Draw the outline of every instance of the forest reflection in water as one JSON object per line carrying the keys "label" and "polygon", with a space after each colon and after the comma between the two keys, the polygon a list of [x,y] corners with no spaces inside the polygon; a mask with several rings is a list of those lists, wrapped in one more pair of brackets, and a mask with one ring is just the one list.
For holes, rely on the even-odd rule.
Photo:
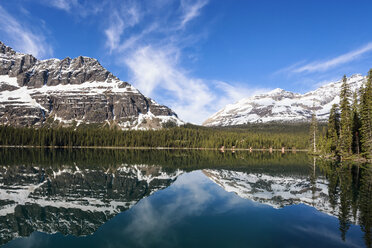
{"label": "forest reflection in water", "polygon": [[[309,205],[328,215],[338,217],[339,238],[347,248],[350,244],[349,239],[355,241],[361,236],[365,247],[371,247],[372,199],[372,169],[370,165],[352,164],[338,164],[332,161],[326,161],[309,157],[304,153],[234,152],[205,151],[153,150],[60,149],[0,149],[0,243],[10,247],[20,246],[21,239],[12,239],[36,235],[35,231],[46,233],[60,233],[65,235],[86,236],[86,240],[100,237],[97,229],[104,230],[109,227],[108,221],[131,208],[136,209],[139,202],[156,192],[156,196],[161,198],[162,190],[171,186],[181,177],[190,178],[195,175],[190,171],[199,171],[198,176],[205,178],[211,183],[218,186],[225,192],[233,192],[241,199],[247,199],[279,209],[288,206],[299,204]],[[354,225],[360,226],[360,233],[355,231]],[[162,198],[161,204],[165,204],[167,200]],[[253,211],[254,207],[250,206],[248,210]],[[175,190],[173,194],[182,194]]]}

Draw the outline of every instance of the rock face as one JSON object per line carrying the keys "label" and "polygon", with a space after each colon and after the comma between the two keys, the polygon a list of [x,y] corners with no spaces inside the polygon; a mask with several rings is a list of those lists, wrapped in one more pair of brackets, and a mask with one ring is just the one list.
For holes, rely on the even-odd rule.
{"label": "rock face", "polygon": [[5,166],[0,168],[0,245],[4,244],[17,237],[28,236],[35,231],[50,233],[60,232],[65,235],[85,236],[93,233],[103,224],[120,212],[126,211],[133,206],[140,200],[159,190],[163,189],[171,185],[182,172],[178,170],[166,173],[158,166],[136,165],[123,165],[114,170],[97,169],[93,170],[67,167],[57,169],[49,167],[43,168],[31,166]]}
{"label": "rock face", "polygon": [[8,124],[18,126],[39,126],[49,123],[56,122],[66,125],[85,123],[103,123],[114,124],[124,129],[135,128],[145,129],[150,128],[160,128],[165,122],[172,122],[178,125],[182,124],[175,113],[166,106],[160,105],[153,100],[144,96],[136,89],[126,82],[121,81],[111,73],[101,66],[99,62],[95,59],[81,56],[76,58],[38,60],[31,55],[18,53],[0,42],[0,124]]}
{"label": "rock face", "polygon": [[[282,122],[299,122],[310,121],[313,110],[313,108],[316,112],[318,120],[325,121],[328,119],[330,110],[333,104],[338,104],[340,100],[339,95],[342,81],[329,83],[313,91],[303,94],[292,93],[278,88],[267,93],[243,99],[234,104],[228,105],[221,110],[210,117],[202,124],[206,126],[223,126],[240,125],[249,123]],[[349,84],[352,91],[358,90],[367,79],[361,75],[357,74],[347,79],[347,83]]]}

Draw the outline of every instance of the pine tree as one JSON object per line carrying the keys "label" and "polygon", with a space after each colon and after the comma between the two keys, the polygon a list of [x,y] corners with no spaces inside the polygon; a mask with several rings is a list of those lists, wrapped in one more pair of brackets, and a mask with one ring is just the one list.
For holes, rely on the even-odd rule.
{"label": "pine tree", "polygon": [[340,116],[337,104],[333,104],[332,109],[331,107],[327,128],[327,132],[326,136],[327,140],[326,144],[327,150],[325,151],[338,154],[339,144],[338,146],[339,140],[340,120]]}
{"label": "pine tree", "polygon": [[364,87],[362,88],[361,93],[361,102],[360,104],[361,112],[360,116],[361,120],[361,136],[362,150],[366,156],[366,157],[371,158],[372,156],[372,69],[368,72],[367,81]]}
{"label": "pine tree", "polygon": [[351,154],[352,149],[352,130],[351,113],[351,109],[349,99],[351,96],[349,85],[347,84],[347,80],[346,75],[344,75],[343,80],[342,87],[341,85],[340,102],[341,117],[340,122],[340,147],[341,155],[343,156]]}
{"label": "pine tree", "polygon": [[356,90],[353,95],[352,115],[352,136],[353,134],[352,149],[353,153],[359,154],[360,152],[360,120],[359,111],[358,96]]}

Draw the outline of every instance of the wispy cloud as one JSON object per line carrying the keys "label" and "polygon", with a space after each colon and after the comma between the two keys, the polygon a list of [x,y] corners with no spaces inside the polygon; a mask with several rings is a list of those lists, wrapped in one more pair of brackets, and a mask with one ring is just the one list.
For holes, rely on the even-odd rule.
{"label": "wispy cloud", "polygon": [[66,11],[70,11],[72,7],[77,6],[79,4],[77,0],[49,0],[44,2],[49,4],[49,5],[62,10]]}
{"label": "wispy cloud", "polygon": [[101,12],[106,8],[104,8],[108,3],[108,1],[105,1],[99,2],[83,0],[84,1],[74,0],[38,0],[38,2],[44,5],[64,11],[75,16],[82,17],[84,18],[91,15],[94,15]]}
{"label": "wispy cloud", "polygon": [[38,58],[43,58],[49,56],[53,54],[53,50],[51,46],[46,41],[46,37],[44,36],[45,30],[35,30],[35,28],[31,29],[27,24],[19,22],[21,21],[15,18],[2,7],[0,5],[0,30],[5,33],[9,37],[9,41],[13,48],[24,53],[28,53],[33,55]]}
{"label": "wispy cloud", "polygon": [[371,42],[355,50],[349,52],[328,60],[324,61],[317,61],[305,64],[302,62],[283,69],[277,72],[303,73],[323,72],[328,70],[353,61],[360,59],[363,55],[372,51],[372,42]]}
{"label": "wispy cloud", "polygon": [[272,90],[271,88],[257,87],[248,87],[244,84],[233,84],[220,81],[216,81],[216,87],[223,91],[225,96],[225,98],[223,98],[224,105],[231,103],[256,95],[268,92],[268,91]]}
{"label": "wispy cloud", "polygon": [[133,35],[126,39],[127,40],[122,41],[120,45],[116,47],[119,52],[126,52],[134,49],[137,48],[138,44],[140,46],[142,45],[140,41],[147,35],[150,33],[152,33],[155,29],[159,28],[159,25],[157,23],[153,23],[153,24],[138,34]]}
{"label": "wispy cloud", "polygon": [[[248,96],[258,91],[220,81],[195,77],[183,67],[182,62],[185,56],[184,48],[192,47],[203,35],[195,32],[190,33],[186,27],[201,15],[201,11],[207,4],[207,0],[181,0],[178,7],[173,6],[174,2],[167,2],[163,1],[161,7],[151,6],[137,6],[131,1],[125,2],[125,9],[136,10],[129,12],[114,13],[105,30],[106,40],[106,45],[110,50],[110,56],[115,56],[119,63],[129,69],[129,81],[144,94],[167,106],[171,107],[184,121],[200,124],[208,117],[226,105]],[[173,7],[173,12],[162,13],[160,9],[167,9]],[[116,6],[119,10],[124,7]],[[156,7],[157,11],[152,10]]]}
{"label": "wispy cloud", "polygon": [[184,26],[193,19],[200,15],[200,12],[203,7],[209,2],[205,0],[199,0],[195,2],[184,0],[181,1],[181,6],[183,11],[183,15],[181,19],[180,26],[180,28],[186,27]]}
{"label": "wispy cloud", "polygon": [[106,41],[106,48],[107,46],[110,50],[110,52],[117,48],[120,42],[120,38],[124,30],[124,23],[122,19],[119,16],[117,12],[116,12],[110,17],[111,21],[111,24],[104,32],[106,36],[107,40]]}
{"label": "wispy cloud", "polygon": [[104,31],[106,38],[106,47],[110,48],[110,53],[115,49],[119,48],[119,44],[122,48],[124,45],[120,45],[121,39],[125,29],[132,27],[138,23],[139,23],[141,16],[139,8],[134,2],[127,2],[125,5],[116,7],[112,12],[109,19],[108,26]]}
{"label": "wispy cloud", "polygon": [[[160,102],[169,106],[178,113],[181,118],[188,121],[199,123],[210,113],[207,108],[210,103],[217,97],[211,93],[205,80],[192,77],[184,70],[180,64],[182,53],[182,49],[190,38],[180,28],[184,29],[187,24],[193,19],[200,15],[200,10],[208,3],[205,0],[189,1],[182,0],[174,12],[165,14],[159,13],[163,9],[170,8],[174,3],[170,3],[163,2],[161,8],[153,11],[154,6],[137,6],[135,2],[127,1],[123,4],[116,7],[120,10],[115,10],[113,15],[104,31],[106,38],[106,45],[109,49],[111,54],[115,54],[119,62],[124,64],[129,69],[130,81],[142,92]],[[142,23],[142,17],[147,20]]]}
{"label": "wispy cloud", "polygon": [[179,115],[182,119],[197,123],[201,123],[210,112],[209,107],[212,102],[216,101],[216,97],[203,79],[190,77],[178,64],[177,55],[179,51],[175,48],[169,47],[155,48],[151,46],[147,46],[137,50],[130,55],[125,61],[132,73],[132,79],[136,86],[146,95],[154,97],[157,100],[170,105]]}

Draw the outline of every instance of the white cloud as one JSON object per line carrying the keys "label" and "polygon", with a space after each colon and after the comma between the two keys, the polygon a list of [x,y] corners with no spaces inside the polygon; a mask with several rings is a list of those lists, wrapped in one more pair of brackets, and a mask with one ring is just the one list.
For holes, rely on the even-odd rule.
{"label": "white cloud", "polygon": [[96,2],[85,0],[38,0],[38,2],[46,6],[47,6],[61,10],[73,15],[73,16],[82,17],[84,18],[88,16],[94,15],[103,11],[107,6],[109,2],[108,1]]}
{"label": "white cloud", "polygon": [[192,2],[188,0],[182,0],[181,2],[181,6],[184,14],[183,15],[181,19],[180,28],[186,27],[184,26],[193,19],[199,16],[200,14],[200,10],[209,2],[205,0],[197,0],[196,2]]}
{"label": "white cloud", "polygon": [[117,12],[116,12],[110,17],[111,19],[111,25],[104,31],[107,39],[106,41],[106,45],[110,50],[110,52],[117,48],[120,42],[120,37],[122,34],[124,30],[124,23],[122,19],[119,16]]}
{"label": "white cloud", "polygon": [[77,6],[78,5],[78,1],[76,0],[50,0],[45,3],[47,3],[51,6],[55,7],[56,8],[66,11],[70,11],[73,6]]}
{"label": "white cloud", "polygon": [[6,33],[9,38],[10,45],[16,50],[25,53],[31,54],[38,58],[43,58],[52,55],[53,51],[52,47],[47,43],[42,31],[38,31],[32,30],[15,18],[4,9],[0,5],[0,30],[5,33]]}
{"label": "white cloud", "polygon": [[367,53],[372,51],[372,42],[370,42],[362,47],[347,53],[341,55],[326,61],[318,61],[310,63],[301,66],[295,65],[297,66],[291,66],[285,69],[284,70],[284,71],[288,71],[292,73],[315,72],[322,71],[327,71],[327,70],[338,66],[344,64],[351,62],[358,59],[363,55]]}
{"label": "white cloud", "polygon": [[121,52],[125,52],[133,50],[137,48],[138,44],[141,44],[141,42],[140,42],[144,37],[158,28],[159,28],[159,25],[157,23],[153,23],[152,25],[142,31],[141,33],[133,35],[128,38],[122,42],[121,43],[117,48],[118,51]]}
{"label": "white cloud", "polygon": [[[122,10],[113,10],[113,13],[110,14],[109,23],[108,27],[104,31],[106,38],[106,45],[110,50],[110,54],[114,50],[119,48],[125,46],[124,44],[120,45],[121,40],[121,36],[123,35],[125,29],[132,27],[137,24],[140,20],[141,15],[136,4],[129,2],[123,6]],[[135,40],[134,35],[127,40]],[[129,45],[133,45],[130,42]]]}
{"label": "white cloud", "polygon": [[220,81],[217,81],[216,84],[217,88],[221,89],[225,94],[223,95],[226,95],[226,99],[223,101],[227,103],[222,105],[223,106],[240,100],[246,98],[271,91],[272,89],[268,88],[254,87],[247,87],[247,86],[243,84],[239,84],[235,85]]}
{"label": "white cloud", "polygon": [[138,49],[125,59],[126,64],[132,72],[132,80],[136,87],[140,89],[145,95],[150,96],[156,99],[167,98],[169,102],[166,103],[179,114],[180,118],[195,123],[201,123],[210,112],[208,107],[212,102],[216,100],[216,96],[212,93],[204,80],[196,78],[189,77],[185,71],[178,66],[178,56],[179,51],[175,48],[170,47],[154,48],[151,46],[147,46]]}

